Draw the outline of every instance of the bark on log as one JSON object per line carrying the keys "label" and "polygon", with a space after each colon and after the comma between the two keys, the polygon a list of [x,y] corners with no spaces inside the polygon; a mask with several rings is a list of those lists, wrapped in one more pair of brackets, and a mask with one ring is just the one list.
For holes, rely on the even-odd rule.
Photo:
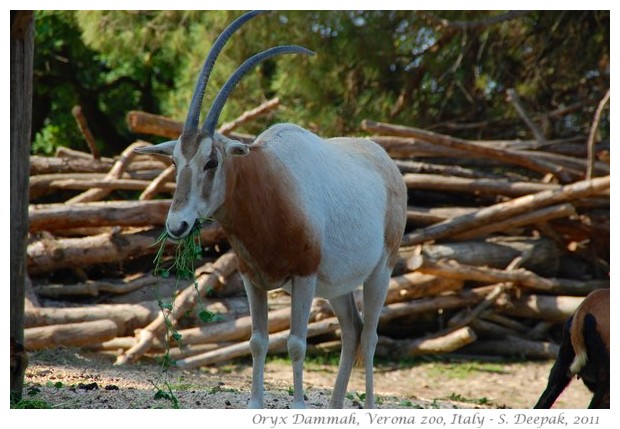
{"label": "bark on log", "polygon": [[373,135],[368,138],[383,147],[390,156],[395,159],[406,159],[404,160],[437,157],[447,157],[466,158],[468,153],[464,150],[452,150],[434,145],[421,140],[407,137],[391,136]]}
{"label": "bark on log", "polygon": [[403,176],[405,183],[409,189],[418,189],[438,191],[442,191],[496,195],[502,195],[510,197],[516,197],[547,190],[558,190],[561,186],[556,184],[529,182],[511,182],[506,180],[490,179],[476,179],[429,174],[420,174],[408,173]]}
{"label": "bark on log", "polygon": [[[191,328],[179,331],[182,336],[183,345],[225,342],[244,341],[249,340],[252,331],[251,318],[247,316],[230,321]],[[268,329],[270,333],[286,330],[290,327],[290,308],[286,308],[268,312]]]}
{"label": "bark on log", "polygon": [[265,114],[272,110],[276,109],[280,104],[280,100],[276,97],[263,103],[257,107],[253,109],[246,111],[236,119],[230,122],[222,124],[219,129],[219,132],[225,135],[229,134],[234,130],[245,123],[249,122],[261,115]]}
{"label": "bark on log", "polygon": [[30,158],[30,175],[68,173],[106,173],[112,168],[114,161],[110,158],[104,158],[96,160],[92,159],[79,159],[52,157],[33,155]]}
{"label": "bark on log", "polygon": [[153,198],[160,192],[166,189],[167,186],[170,185],[168,182],[174,181],[175,178],[176,168],[173,164],[167,168],[156,178],[147,186],[139,197],[139,200],[149,200]]}
{"label": "bark on log", "polygon": [[[145,134],[154,135],[171,139],[177,139],[182,134],[183,123],[166,117],[140,111],[129,111],[126,117],[128,127],[130,131],[139,134]],[[231,132],[226,135],[232,138],[245,143],[251,143],[256,136],[252,136]]]}
{"label": "bark on log", "polygon": [[377,132],[399,136],[412,137],[416,138],[451,149],[461,150],[469,153],[469,157],[473,154],[521,166],[540,173],[545,174],[551,173],[557,177],[560,181],[565,183],[571,181],[571,176],[561,167],[547,161],[545,161],[513,151],[497,149],[445,135],[439,134],[416,128],[364,120],[362,123],[362,128],[367,131]]}
{"label": "bark on log", "polygon": [[459,166],[450,166],[420,162],[399,160],[393,160],[401,172],[402,173],[408,173],[421,174],[438,175],[460,177],[473,179],[476,178],[497,179],[506,180],[505,176],[480,171],[461,167]]}
{"label": "bark on log", "polygon": [[477,337],[474,331],[468,327],[463,327],[458,329],[452,330],[446,333],[439,333],[426,338],[410,341],[402,342],[399,348],[402,347],[404,356],[417,356],[433,354],[439,354],[452,352],[476,341]]}
{"label": "bark on log", "polygon": [[38,327],[25,329],[24,333],[25,339],[25,348],[28,350],[38,350],[46,348],[65,347],[76,347],[106,341],[116,337],[118,332],[117,325],[113,320],[108,320],[104,319],[95,321]]}
{"label": "bark on log", "polygon": [[[554,240],[543,238],[515,237],[498,237],[483,241],[469,241],[465,242],[425,244],[414,250],[422,257],[435,261],[446,259],[465,265],[504,269],[515,258],[523,254],[528,254],[521,266],[542,276],[556,276],[559,270],[560,262],[560,252]],[[400,255],[405,258],[413,256],[411,251],[401,251]]]}
{"label": "bark on log", "polygon": [[536,225],[556,219],[567,218],[576,214],[576,210],[573,204],[567,203],[550,206],[512,217],[503,221],[494,222],[487,225],[471,229],[465,232],[454,235],[452,239],[459,240],[470,240],[475,238],[484,237],[497,232],[508,232],[514,229],[530,225]]}
{"label": "bark on log", "polygon": [[[386,304],[410,300],[423,297],[438,295],[442,293],[458,291],[462,288],[462,282],[449,279],[444,279],[419,273],[409,273],[409,274],[397,277],[391,279],[386,298]],[[247,316],[238,319],[179,331],[183,338],[184,344],[199,344],[213,342],[249,340],[251,333],[251,318]],[[269,329],[270,333],[281,331],[289,328],[290,318],[290,307],[268,312]],[[311,309],[309,320],[316,321],[320,318],[326,318],[335,316],[326,301],[316,299]],[[362,295],[361,291],[355,291],[355,299],[361,309]]]}
{"label": "bark on log", "polygon": [[[57,240],[44,239],[31,243],[28,247],[28,271],[30,275],[42,274],[64,268],[76,266],[80,267],[95,264],[120,262],[132,258],[156,253],[158,249],[154,244],[162,231],[157,228],[135,232],[127,232],[121,231],[116,233],[78,238],[56,239]],[[225,239],[225,234],[219,225],[213,224],[201,229],[201,241],[203,245],[216,243]]]}
{"label": "bark on log", "polygon": [[443,176],[432,174],[420,174],[408,173],[402,176],[405,183],[409,189],[421,189],[438,191],[461,192],[470,192],[479,194],[502,195],[510,197],[516,197],[543,191],[560,189],[560,185],[549,183],[523,182],[510,182],[506,180],[490,179],[472,179],[463,177]]}
{"label": "bark on log", "polygon": [[[528,155],[533,156],[544,161],[551,162],[563,167],[566,171],[571,173],[575,177],[581,179],[585,179],[584,171],[587,167],[587,159],[566,155],[540,151],[516,151],[526,156]],[[594,166],[593,167],[598,175],[610,175],[610,168],[609,164],[605,162],[595,161]]]}
{"label": "bark on log", "polygon": [[489,223],[507,219],[535,209],[565,202],[598,194],[609,189],[610,185],[610,176],[581,181],[568,185],[556,190],[550,190],[528,195],[480,209],[472,213],[447,220],[424,229],[418,232],[406,234],[403,239],[401,245],[408,246],[455,235]]}
{"label": "bark on log", "polygon": [[[227,347],[176,361],[177,367],[184,368],[192,368],[200,366],[210,365],[241,357],[250,355],[250,341],[246,341]],[[335,331],[339,325],[336,317],[332,317],[318,322],[309,323],[307,330],[307,338],[311,338],[315,336]],[[285,330],[269,336],[269,350],[279,349],[285,347],[290,334],[290,330]]]}
{"label": "bark on log", "polygon": [[154,135],[173,139],[177,139],[181,134],[183,129],[183,125],[181,122],[162,116],[139,111],[128,111],[126,118],[128,128],[132,133]]}
{"label": "bark on log", "polygon": [[[384,323],[395,318],[410,314],[465,306],[477,302],[482,299],[482,295],[475,293],[467,293],[457,297],[438,297],[411,302],[391,304],[383,307],[380,323]],[[203,365],[209,365],[248,355],[250,355],[249,340],[226,348],[176,361],[178,367],[185,368],[191,368]],[[336,317],[331,317],[317,322],[313,322],[308,325],[308,338],[336,331],[340,327]],[[269,342],[269,350],[280,349],[286,346],[286,342],[290,334],[289,330],[270,335]]]}
{"label": "bark on log", "polygon": [[489,341],[478,341],[466,346],[461,350],[465,353],[495,355],[510,357],[532,358],[539,359],[556,359],[559,348],[556,344],[548,342],[534,341],[527,340],[517,337],[509,337],[503,340]]}
{"label": "bark on log", "polygon": [[[455,279],[448,279],[416,272],[412,272],[399,276],[391,277],[387,294],[384,304],[389,304],[402,301],[406,301],[419,298],[434,296],[449,292],[457,292],[461,290],[463,286],[463,282]],[[361,291],[356,291],[356,301],[361,304],[363,300],[363,295]]]}
{"label": "bark on log", "polygon": [[[51,189],[70,190],[87,190],[95,188],[111,192],[115,190],[144,190],[153,182],[144,180],[124,179],[117,179],[113,180],[107,179],[92,179],[86,180],[67,179],[63,180],[54,180],[49,185]],[[172,183],[162,183],[161,190],[172,194],[176,188],[176,184]]]}
{"label": "bark on log", "polygon": [[[178,360],[190,356],[215,350],[232,345],[232,343],[216,343],[189,345],[183,344],[183,348],[177,347],[170,347],[166,348],[162,342],[155,341],[149,354],[156,356],[165,351],[168,356],[171,360]],[[132,347],[136,344],[136,337],[118,337],[98,344],[92,344],[85,347],[92,351],[105,351],[118,353],[122,353],[123,351]]]}
{"label": "bark on log", "polygon": [[[50,186],[52,183],[64,180],[103,180],[106,176],[100,173],[58,173],[54,174],[42,174],[30,177],[29,194],[30,201],[48,195],[58,190]],[[145,180],[151,180],[160,174],[162,170],[154,169],[148,170],[134,171],[123,174],[122,178],[126,179]]]}
{"label": "bark on log", "polygon": [[550,321],[563,322],[567,320],[576,310],[585,297],[583,296],[555,296],[528,294],[519,298],[507,300],[504,302],[498,302],[497,305],[503,314],[525,318],[541,319]]}
{"label": "bark on log", "polygon": [[580,281],[571,279],[544,278],[522,268],[509,271],[459,264],[455,262],[436,261],[418,256],[409,259],[409,269],[435,275],[440,277],[453,278],[491,283],[511,282],[523,287],[547,293],[560,294],[567,294],[579,296],[584,296],[593,290],[604,287],[609,287],[609,280],[603,280]]}
{"label": "bark on log", "polygon": [[[112,168],[106,176],[106,180],[112,180],[120,178],[125,171],[132,160],[137,154],[134,150],[135,148],[150,145],[146,142],[135,142],[128,146],[123,152]],[[65,203],[70,204],[99,200],[104,198],[112,191],[104,188],[93,188],[77,196],[70,199]]]}
{"label": "bark on log", "polygon": [[441,296],[430,298],[423,298],[412,301],[401,302],[385,305],[382,310],[380,318],[380,324],[386,323],[396,318],[400,317],[447,310],[459,308],[475,304],[484,299],[484,295],[480,291],[476,292],[472,291],[465,291],[457,295]]}
{"label": "bark on log", "polygon": [[[100,294],[126,294],[145,287],[159,288],[166,284],[172,283],[169,279],[163,279],[159,277],[151,275],[146,275],[141,278],[106,281],[105,280],[93,281],[87,281],[82,283],[68,284],[45,284],[34,287],[36,294],[41,297],[54,299],[70,297],[82,297],[86,296],[95,297],[100,296]],[[146,299],[141,300],[146,302]]]}
{"label": "bark on log", "polygon": [[531,327],[512,318],[501,315],[492,310],[485,310],[481,315],[481,320],[489,321],[497,325],[503,326],[512,330],[520,334],[525,334],[529,335],[533,329]]}
{"label": "bark on log", "polygon": [[135,330],[144,326],[156,318],[159,311],[159,308],[155,302],[146,302],[139,304],[126,305],[120,304],[112,305],[100,304],[82,307],[62,308],[41,307],[28,309],[25,315],[25,327],[30,328],[47,326],[52,325],[73,324],[77,325],[93,321],[108,320],[113,320],[117,327],[117,332],[114,336],[121,336],[133,334]]}
{"label": "bark on log", "polygon": [[509,336],[519,336],[517,332],[510,328],[489,321],[478,319],[470,321],[469,326],[475,331],[479,338],[484,339],[503,339]]}
{"label": "bark on log", "polygon": [[49,232],[67,229],[89,227],[116,226],[147,226],[151,225],[160,226],[164,224],[169,208],[171,200],[155,200],[153,201],[111,201],[80,203],[71,205],[61,204],[30,205],[29,210],[30,232],[44,230]]}
{"label": "bark on log", "polygon": [[[115,364],[120,365],[134,362],[149,350],[154,339],[164,334],[169,322],[174,327],[178,319],[187,311],[193,308],[197,301],[198,295],[203,296],[209,289],[214,289],[221,276],[225,278],[231,275],[236,270],[237,262],[236,255],[230,251],[219,258],[213,265],[214,272],[205,276],[196,276],[195,284],[186,288],[175,298],[175,305],[171,311],[165,317],[161,312],[156,319],[140,331],[138,343],[133,347],[117,357]],[[207,270],[211,270],[210,266]]]}
{"label": "bark on log", "polygon": [[407,221],[420,226],[426,226],[441,222],[452,218],[472,213],[477,210],[475,208],[465,207],[417,207],[409,206],[407,209]]}

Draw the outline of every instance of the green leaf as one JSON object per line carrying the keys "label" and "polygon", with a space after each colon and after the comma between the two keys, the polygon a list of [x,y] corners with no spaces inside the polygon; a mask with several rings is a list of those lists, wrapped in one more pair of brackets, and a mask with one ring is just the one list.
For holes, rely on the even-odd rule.
{"label": "green leaf", "polygon": [[217,315],[205,309],[204,309],[200,311],[198,315],[201,321],[205,323],[209,323],[213,321],[217,318]]}

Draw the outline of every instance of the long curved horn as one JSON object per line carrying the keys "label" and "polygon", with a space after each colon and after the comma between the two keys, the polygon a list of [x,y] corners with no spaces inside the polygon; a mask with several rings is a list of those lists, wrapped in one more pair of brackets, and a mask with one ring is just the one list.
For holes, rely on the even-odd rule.
{"label": "long curved horn", "polygon": [[267,13],[270,11],[251,11],[239,17],[228,26],[218,37],[214,43],[204,63],[194,90],[187,117],[184,126],[184,130],[197,130],[199,122],[200,110],[208,80],[216,60],[221,51],[228,40],[235,32],[240,27],[249,20],[258,15]]}
{"label": "long curved horn", "polygon": [[209,111],[202,128],[202,132],[211,137],[213,137],[218,120],[225,103],[229,95],[239,82],[243,76],[247,74],[251,69],[261,62],[274,56],[285,54],[291,54],[295,53],[309,55],[316,55],[313,51],[307,49],[299,46],[291,45],[286,45],[268,49],[249,58],[236,70],[226,82],[219,92]]}

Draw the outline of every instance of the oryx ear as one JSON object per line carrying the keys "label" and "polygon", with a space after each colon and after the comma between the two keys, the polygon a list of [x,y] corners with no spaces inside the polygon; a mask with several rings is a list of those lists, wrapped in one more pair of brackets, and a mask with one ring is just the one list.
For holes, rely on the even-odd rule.
{"label": "oryx ear", "polygon": [[159,155],[172,156],[174,147],[177,143],[177,139],[172,141],[167,141],[156,145],[139,147],[134,149],[137,153],[144,154],[150,154]]}
{"label": "oryx ear", "polygon": [[243,143],[233,140],[226,141],[225,149],[227,156],[246,156],[249,152],[249,146]]}

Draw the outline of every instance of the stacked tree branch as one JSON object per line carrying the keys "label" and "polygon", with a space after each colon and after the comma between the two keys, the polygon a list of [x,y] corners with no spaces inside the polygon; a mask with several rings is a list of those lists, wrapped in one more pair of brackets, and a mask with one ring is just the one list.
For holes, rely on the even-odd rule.
{"label": "stacked tree branch", "polygon": [[[362,128],[394,158],[409,190],[408,222],[380,321],[378,355],[394,359],[424,354],[451,353],[500,354],[544,358],[555,357],[561,325],[591,290],[609,287],[609,163],[546,152],[547,143],[472,141],[399,125],[363,121]],[[236,256],[227,243],[225,232],[215,222],[201,229],[202,252],[192,281],[153,275],[153,259],[174,188],[174,169],[166,159],[136,155],[132,147],[149,143],[140,140],[114,159],[65,150],[51,158],[33,157],[31,173],[30,242],[28,249],[28,272],[32,279],[32,301],[26,312],[26,347],[32,349],[75,345],[116,354],[117,364],[127,364],[148,356],[169,355],[182,367],[217,364],[248,356],[252,320],[236,266]],[[314,299],[308,327],[309,353],[327,353],[339,350],[339,325],[326,300]],[[270,351],[285,351],[290,324],[290,298],[283,291],[271,291],[269,313]],[[180,123],[143,112],[130,112],[127,120],[133,132],[175,138],[180,134]],[[278,106],[277,98],[262,105],[219,129],[230,134],[239,125]],[[201,307],[217,315],[208,323],[196,315]],[[162,249],[169,262],[174,257],[175,247],[171,242]],[[355,293],[362,312],[362,290]],[[585,178],[589,167],[593,177]]]}

